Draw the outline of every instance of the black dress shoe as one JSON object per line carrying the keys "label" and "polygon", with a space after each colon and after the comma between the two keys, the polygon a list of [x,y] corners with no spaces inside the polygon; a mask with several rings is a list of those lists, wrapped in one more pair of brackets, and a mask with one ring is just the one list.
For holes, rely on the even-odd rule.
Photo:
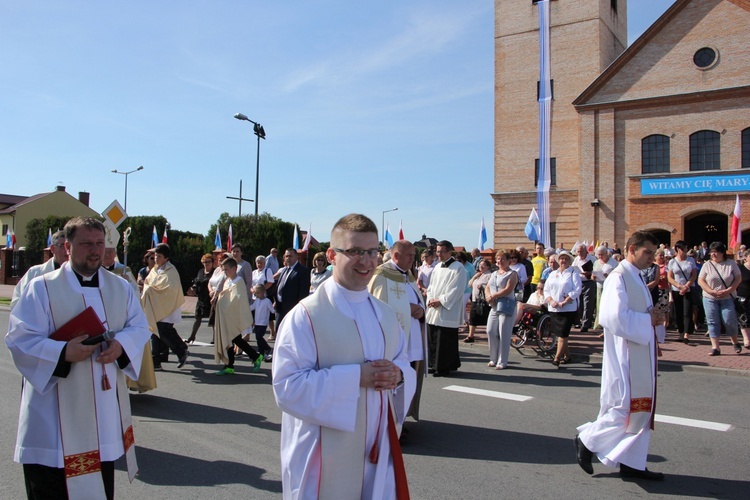
{"label": "black dress shoe", "polygon": [[581,441],[577,434],[574,441],[576,451],[577,459],[579,466],[588,474],[593,474],[592,458],[593,454]]}
{"label": "black dress shoe", "polygon": [[624,464],[620,464],[620,478],[629,478],[651,480],[656,481],[660,481],[664,479],[664,474],[659,472],[654,472],[647,470],[649,469],[640,470],[632,468]]}

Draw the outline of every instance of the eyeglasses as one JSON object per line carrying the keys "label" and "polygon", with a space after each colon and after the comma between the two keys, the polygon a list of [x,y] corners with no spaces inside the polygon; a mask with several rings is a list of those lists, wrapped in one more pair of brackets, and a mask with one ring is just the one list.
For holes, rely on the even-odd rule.
{"label": "eyeglasses", "polygon": [[370,259],[376,258],[379,254],[378,248],[366,249],[361,249],[355,248],[347,249],[333,248],[334,251],[338,253],[342,253],[351,258],[361,258],[366,255]]}
{"label": "eyeglasses", "polygon": [[202,261],[203,264],[211,264],[214,262],[212,261],[208,260],[206,261]]}

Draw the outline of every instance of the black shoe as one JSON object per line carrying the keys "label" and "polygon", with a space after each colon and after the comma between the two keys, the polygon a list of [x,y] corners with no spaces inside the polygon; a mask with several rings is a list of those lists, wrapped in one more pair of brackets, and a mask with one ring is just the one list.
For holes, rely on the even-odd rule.
{"label": "black shoe", "polygon": [[659,472],[654,472],[647,470],[649,469],[640,470],[632,468],[624,464],[620,464],[620,478],[629,478],[651,480],[656,481],[660,481],[664,479],[664,474]]}
{"label": "black shoe", "polygon": [[185,364],[187,360],[189,353],[190,352],[186,350],[184,354],[179,358],[178,368],[182,368]]}
{"label": "black shoe", "polygon": [[[593,454],[581,441],[577,434],[574,441],[578,463],[583,470],[588,474],[593,474],[592,458]],[[621,469],[621,475],[622,473],[622,467]]]}
{"label": "black shoe", "polygon": [[154,367],[154,371],[164,371],[163,367],[160,365],[155,365]]}
{"label": "black shoe", "polygon": [[435,373],[435,369],[433,368],[429,368],[428,371],[429,374],[433,374]]}
{"label": "black shoe", "polygon": [[434,378],[435,377],[448,377],[450,376],[450,372],[446,371],[436,371],[432,374]]}
{"label": "black shoe", "polygon": [[589,328],[584,326],[580,328],[580,333],[585,333],[589,331]]}

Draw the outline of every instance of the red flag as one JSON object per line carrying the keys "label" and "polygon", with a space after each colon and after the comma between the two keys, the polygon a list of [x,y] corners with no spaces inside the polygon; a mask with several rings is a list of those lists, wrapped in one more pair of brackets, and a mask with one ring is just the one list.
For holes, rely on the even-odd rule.
{"label": "red flag", "polygon": [[731,238],[730,242],[729,247],[733,249],[737,246],[741,239],[741,236],[739,232],[739,227],[741,215],[741,208],[740,203],[739,196],[737,193],[735,207],[733,213],[731,227]]}
{"label": "red flag", "polygon": [[227,246],[227,250],[230,251],[232,250],[233,242],[233,234],[232,225],[230,224],[228,232]]}
{"label": "red flag", "polygon": [[402,220],[400,220],[398,238],[398,240],[403,240],[405,239],[402,226]]}
{"label": "red flag", "polygon": [[162,239],[162,243],[167,244],[168,242],[167,230],[166,225],[165,227]]}

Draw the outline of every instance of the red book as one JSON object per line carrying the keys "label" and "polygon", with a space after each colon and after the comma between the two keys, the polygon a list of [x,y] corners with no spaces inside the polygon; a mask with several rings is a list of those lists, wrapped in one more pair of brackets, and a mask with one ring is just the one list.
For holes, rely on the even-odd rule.
{"label": "red book", "polygon": [[69,341],[79,336],[88,334],[89,338],[104,333],[106,330],[93,308],[89,305],[85,310],[70,320],[49,336],[54,340],[65,341]]}

